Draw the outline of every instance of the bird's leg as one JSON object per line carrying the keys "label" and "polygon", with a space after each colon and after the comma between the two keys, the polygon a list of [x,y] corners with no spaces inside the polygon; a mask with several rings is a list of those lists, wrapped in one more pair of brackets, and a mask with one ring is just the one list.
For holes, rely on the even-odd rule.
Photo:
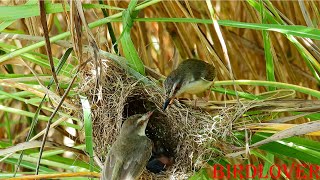
{"label": "bird's leg", "polygon": [[209,101],[211,92],[210,90],[206,90],[205,93],[204,99],[207,103]]}
{"label": "bird's leg", "polygon": [[202,106],[207,103],[209,102],[210,98],[211,91],[210,90],[206,90],[206,91],[202,93],[201,98],[200,96],[201,99],[199,103],[200,106]]}
{"label": "bird's leg", "polygon": [[197,107],[197,103],[198,97],[194,95],[193,98],[194,96],[194,101],[193,99],[194,103],[194,107],[196,108]]}
{"label": "bird's leg", "polygon": [[193,100],[194,104],[193,102],[194,107],[196,107],[197,101],[197,99],[195,99]]}

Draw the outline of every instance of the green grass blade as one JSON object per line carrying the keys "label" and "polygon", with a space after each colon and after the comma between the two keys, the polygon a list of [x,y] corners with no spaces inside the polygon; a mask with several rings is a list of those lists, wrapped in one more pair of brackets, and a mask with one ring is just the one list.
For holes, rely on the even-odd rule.
{"label": "green grass blade", "polygon": [[320,92],[317,90],[312,89],[296,85],[286,83],[274,82],[267,81],[251,80],[238,80],[232,81],[228,80],[230,81],[217,81],[215,82],[215,86],[218,86],[233,85],[234,82],[237,86],[238,85],[247,85],[260,86],[264,86],[269,87],[269,86],[278,88],[279,89],[289,89],[293,90],[306,94],[319,98],[320,98]]}
{"label": "green grass blade", "polygon": [[[111,22],[109,22],[108,24],[107,22],[108,32],[111,38],[112,44],[114,48],[115,53],[117,54],[119,53],[118,46],[116,38]],[[109,16],[108,12],[103,8],[101,8],[102,11],[105,18]],[[101,0],[99,0],[99,4],[103,4],[105,3]]]}
{"label": "green grass blade", "polygon": [[[21,55],[25,53],[36,49],[41,47],[45,45],[45,41],[40,41],[42,42],[38,42],[31,45],[14,51],[1,56],[0,57],[0,63],[2,63],[7,60],[17,56]],[[123,13],[122,12],[109,16],[108,18],[104,18],[88,24],[89,28],[92,28],[100,26],[109,22],[112,22],[112,20],[116,20],[114,21],[118,23],[119,19],[115,19],[121,17]],[[52,37],[51,36],[50,41],[51,43],[61,40],[70,36],[70,32],[68,31]],[[135,10],[137,10],[150,6],[159,2],[161,1],[159,0],[152,0],[148,2],[143,4],[136,7]]]}
{"label": "green grass blade", "polygon": [[[57,155],[62,154],[66,151],[62,149],[58,149],[60,150],[50,150],[44,151],[42,157],[45,158],[51,157]],[[83,144],[75,146],[72,148],[79,149],[84,149],[85,147],[85,145]],[[37,153],[31,153],[33,154],[28,154],[31,156],[37,157]]]}
{"label": "green grass blade", "polygon": [[[282,33],[284,34],[313,39],[318,40],[320,40],[320,30],[315,28],[308,27],[299,25],[289,25],[269,24],[265,24],[251,23],[243,22],[228,20],[218,20],[218,24],[222,26],[232,27],[239,28],[243,28],[255,30],[265,30]],[[211,19],[207,19],[185,18],[136,18],[135,21],[142,22],[167,22],[188,23],[195,23],[208,24],[212,24],[212,20]]]}
{"label": "green grass blade", "polygon": [[[21,57],[44,68],[50,69],[50,66],[47,60],[48,59],[46,55],[41,55],[38,53],[30,52],[32,53],[25,53],[21,54]],[[0,57],[5,57],[5,56],[15,52],[20,50],[15,46],[0,42],[0,45],[1,49],[2,49],[8,53]],[[69,64],[61,71],[68,76],[69,76],[71,72],[74,68],[72,65]],[[58,61],[55,57],[54,59],[54,63],[58,65]]]}
{"label": "green grass blade", "polygon": [[[45,101],[47,94],[45,94],[37,109],[33,118],[32,123],[30,127],[30,130],[27,136],[26,141],[30,141],[29,140],[31,137],[31,133],[36,125],[38,121],[38,117],[43,104]],[[73,49],[71,48],[69,48],[64,54],[59,62],[59,63],[56,70],[57,75],[59,74],[66,61],[71,53]],[[47,87],[49,90],[54,81],[52,77]]]}
{"label": "green grass blade", "polygon": [[[26,18],[40,15],[39,6],[38,8],[38,3],[36,3],[31,4],[27,4],[16,6],[0,6],[0,21],[11,21],[23,18]],[[61,3],[51,3],[47,0],[45,5],[46,13],[47,14],[64,12],[64,9]],[[83,8],[86,9],[101,8],[117,10],[123,10],[122,8],[114,7],[108,5],[98,4],[83,4]],[[66,11],[70,11],[70,6],[66,3]]]}
{"label": "green grass blade", "polygon": [[13,19],[12,21],[4,21],[0,23],[0,32],[2,32],[4,30],[13,23],[14,23]]}
{"label": "green grass blade", "polygon": [[[262,30],[262,34],[264,46],[265,57],[266,61],[266,73],[267,81],[275,81],[274,66],[274,64],[272,56],[272,49],[271,42],[269,34],[266,30]],[[265,13],[265,11],[261,11],[262,21],[263,24],[266,24],[267,20]],[[268,90],[271,91],[275,90],[277,88],[273,87],[268,87]]]}
{"label": "green grass blade", "polygon": [[[294,44],[306,63],[309,69],[315,78],[317,79],[318,83],[320,83],[320,78],[318,73],[320,72],[320,65],[319,63],[308,51],[294,36],[294,34],[291,34],[287,32],[283,32],[292,43]],[[268,8],[266,8],[261,2],[260,4],[255,1],[251,0],[248,0],[249,4],[255,8],[255,9],[261,13],[268,13],[269,15],[265,17],[270,21],[274,23],[278,23],[284,25],[288,25],[282,19],[278,13],[278,12],[274,7],[270,1],[265,1],[266,5],[267,3]],[[304,30],[302,29],[300,30],[302,33],[306,31],[306,29]],[[269,14],[269,13],[269,8],[272,14],[273,15]]]}
{"label": "green grass blade", "polygon": [[130,32],[133,25],[133,20],[137,15],[137,11],[134,11],[135,5],[137,4],[137,0],[133,0],[132,2],[131,0],[127,10],[124,11],[123,16],[123,22],[124,30],[120,38],[121,43],[123,51],[125,56],[128,61],[129,66],[140,73],[140,74],[145,75],[145,71],[143,63],[138,54],[135,48],[131,38]]}
{"label": "green grass blade", "polygon": [[[315,148],[319,148],[320,144],[319,142],[313,141],[313,143],[312,148],[309,147],[311,146],[310,142],[305,143],[303,142],[307,139],[303,138],[300,142],[295,139],[293,142],[291,137],[286,139],[269,143],[261,146],[258,148],[267,151],[274,154],[279,154],[298,159],[308,162],[316,164],[320,164],[320,154],[319,149],[313,149]],[[272,135],[265,133],[256,133],[252,138],[252,143],[254,143],[262,140],[267,138]]]}
{"label": "green grass blade", "polygon": [[93,156],[94,158],[93,149],[93,141],[92,130],[92,126],[91,111],[90,104],[87,98],[83,96],[80,96],[83,112],[84,123],[85,133],[85,138],[86,150],[89,154],[90,158],[90,169],[91,173],[93,171],[94,163]]}
{"label": "green grass blade", "polygon": [[[251,100],[258,100],[256,99],[262,100],[260,99],[265,99],[265,98],[261,96],[248,93],[244,92],[237,91],[239,97],[242,98],[248,99]],[[211,91],[218,92],[224,94],[231,95],[235,96],[236,94],[234,90],[229,90],[224,88],[216,87],[215,88],[211,88]]]}
{"label": "green grass blade", "polygon": [[67,165],[73,167],[71,166],[76,166],[83,169],[83,170],[80,171],[88,171],[92,169],[93,171],[98,172],[99,172],[100,168],[97,167],[87,163],[86,161],[82,160],[81,159],[77,160],[73,158],[67,158],[59,156],[50,156],[52,157],[43,158],[45,159],[56,162],[61,163],[63,163]]}
{"label": "green grass blade", "polygon": [[[42,158],[41,165],[46,165],[52,167],[61,168],[66,170],[75,171],[81,171],[86,170],[81,167],[77,166],[71,166],[68,164],[63,163],[65,162],[58,162],[54,159],[50,160],[48,159],[43,159]],[[24,155],[23,160],[28,161],[26,162],[31,162],[33,163],[33,167],[36,167],[36,164],[38,160],[38,157],[33,157],[28,155]],[[17,159],[20,157],[19,154],[14,154],[10,157]],[[73,159],[72,161],[74,161]]]}
{"label": "green grass blade", "polygon": [[[36,168],[35,164],[31,162],[25,161],[24,160],[21,162],[21,166],[25,168],[27,168],[31,170],[35,170]],[[16,165],[17,163],[17,159],[13,158],[8,158],[3,161],[9,164]],[[40,171],[43,172],[56,172],[56,171],[46,167],[42,166],[40,166]],[[11,177],[14,175],[9,176]],[[1,178],[1,173],[0,176]]]}
{"label": "green grass blade", "polygon": [[[32,122],[30,126],[30,130],[28,132],[26,139],[26,141],[29,141],[31,137],[31,135],[34,130],[34,129],[38,122],[40,114],[39,116],[39,114],[42,107],[42,106],[46,100],[46,98],[47,94],[45,94],[40,103],[35,113],[34,114]],[[65,63],[67,59],[71,53],[73,49],[71,48],[70,47],[62,57],[61,60],[60,60],[56,70],[56,71],[57,76]],[[22,151],[19,158],[17,165],[16,172],[14,173],[16,173],[20,165],[20,163],[23,157],[23,151]],[[48,86],[47,85],[47,89],[50,89],[50,87],[53,83],[54,82],[53,77],[52,77]],[[49,118],[46,119],[49,121]]]}

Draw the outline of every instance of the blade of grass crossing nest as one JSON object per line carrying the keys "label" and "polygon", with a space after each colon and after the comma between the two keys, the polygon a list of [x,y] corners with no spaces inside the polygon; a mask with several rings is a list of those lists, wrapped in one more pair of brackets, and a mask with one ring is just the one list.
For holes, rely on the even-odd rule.
{"label": "blade of grass crossing nest", "polygon": [[86,150],[89,154],[90,162],[90,172],[93,172],[94,161],[93,156],[94,156],[93,151],[93,147],[92,126],[91,110],[89,101],[88,101],[87,97],[83,96],[80,95],[80,97],[82,105],[84,122],[85,134],[85,138]]}
{"label": "blade of grass crossing nest", "polygon": [[[317,147],[319,143],[313,143],[307,142],[306,142],[305,138],[302,142],[301,139],[299,142],[295,141],[289,141],[291,143],[289,144],[288,145],[288,141],[283,140],[282,139],[300,135],[314,135],[318,136],[319,134],[320,125],[319,122],[315,121],[316,122],[310,122],[298,125],[294,125],[293,127],[289,128],[274,134],[269,137],[262,134],[256,134],[259,136],[264,138],[260,141],[250,146],[250,148],[255,148],[262,145],[269,143],[275,144],[273,143],[284,145],[287,151],[292,151],[293,154],[297,154],[297,156],[301,156],[299,154],[309,154],[313,157],[312,158],[311,162],[319,162],[319,156],[320,158],[319,152],[313,151],[316,149],[320,149]],[[240,152],[230,153],[232,154],[227,154],[227,157],[236,157],[246,152],[244,151],[238,151]],[[287,146],[294,147],[296,147],[291,150],[291,148],[287,148]],[[302,157],[298,158],[304,160],[308,161],[307,159],[303,159]],[[303,148],[298,148],[300,147],[298,146],[305,147]],[[265,151],[269,148],[264,148]],[[295,142],[296,143],[292,145],[293,142]],[[308,146],[310,148],[304,148]],[[309,145],[313,146],[315,147],[311,147]],[[302,131],[299,130],[302,129]]]}
{"label": "blade of grass crossing nest", "polygon": [[[47,94],[45,94],[40,103],[36,111],[31,124],[30,127],[30,129],[27,135],[26,140],[27,141],[29,141],[31,137],[31,135],[36,125],[37,125],[38,119],[39,114],[43,104],[45,101]],[[58,64],[56,71],[57,74],[59,74],[59,73],[66,62],[73,49],[74,48],[69,48],[61,58]],[[20,156],[18,160],[14,175],[15,176],[18,170],[23,157],[23,151],[21,151]],[[54,81],[52,77],[47,87],[47,89],[51,89],[50,88]]]}
{"label": "blade of grass crossing nest", "polygon": [[206,0],[207,5],[210,13],[211,19],[212,19],[214,28],[217,34],[223,51],[224,57],[227,62],[230,74],[230,76],[233,82],[233,86],[236,94],[237,102],[238,100],[238,105],[240,106],[239,98],[234,80],[235,80],[234,77],[230,61],[230,57],[229,59],[227,48],[223,38],[222,33],[221,31],[218,23],[215,16],[214,11],[212,4],[210,0]]}

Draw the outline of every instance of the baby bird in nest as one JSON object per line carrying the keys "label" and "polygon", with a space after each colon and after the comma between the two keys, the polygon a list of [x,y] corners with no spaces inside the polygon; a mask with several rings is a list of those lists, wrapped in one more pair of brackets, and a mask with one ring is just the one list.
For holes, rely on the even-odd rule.
{"label": "baby bird in nest", "polygon": [[164,86],[166,95],[166,99],[163,106],[163,110],[165,110],[174,98],[184,93],[197,94],[203,92],[208,89],[213,85],[214,80],[216,76],[216,71],[214,66],[201,60],[193,59],[188,59],[180,63],[178,67],[170,73],[164,82]]}
{"label": "baby bird in nest", "polygon": [[101,180],[134,180],[139,178],[152,154],[152,141],[146,136],[145,131],[148,121],[153,112],[151,111],[143,115],[141,114],[131,116],[126,120],[124,122],[120,131],[120,134],[117,138],[115,142],[112,146],[107,155],[103,170]]}

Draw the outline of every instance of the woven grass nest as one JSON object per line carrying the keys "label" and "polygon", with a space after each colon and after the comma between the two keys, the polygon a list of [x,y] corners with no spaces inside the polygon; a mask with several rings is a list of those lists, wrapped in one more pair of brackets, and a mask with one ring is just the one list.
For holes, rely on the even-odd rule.
{"label": "woven grass nest", "polygon": [[198,169],[205,166],[208,159],[212,158],[219,155],[211,149],[219,140],[224,135],[229,133],[228,122],[224,116],[218,115],[213,116],[206,112],[181,104],[177,101],[164,112],[161,107],[165,99],[161,84],[160,86],[145,85],[122,69],[115,63],[110,60],[102,60],[102,70],[98,85],[95,71],[92,70],[94,66],[93,64],[88,64],[88,69],[83,76],[82,90],[87,96],[91,102],[93,117],[93,132],[95,147],[95,153],[103,162],[108,150],[116,139],[120,131],[121,126],[124,119],[134,114],[145,113],[156,108],[156,110],[149,121],[146,132],[147,136],[154,142],[161,143],[171,154],[174,159],[174,164],[165,171],[158,174],[152,173],[146,170],[141,177],[141,179],[186,179],[192,175]]}

